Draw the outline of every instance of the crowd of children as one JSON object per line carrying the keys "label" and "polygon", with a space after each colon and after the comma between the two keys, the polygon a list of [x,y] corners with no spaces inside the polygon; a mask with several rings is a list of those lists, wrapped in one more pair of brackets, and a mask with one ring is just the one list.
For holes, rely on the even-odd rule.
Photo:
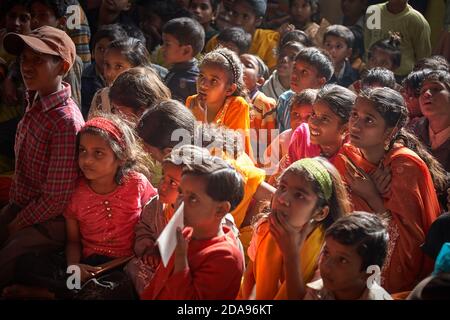
{"label": "crowd of children", "polygon": [[[449,296],[449,266],[450,154],[450,57],[444,31],[433,56],[431,26],[410,0],[366,1],[341,1],[342,19],[321,15],[322,0],[228,0],[152,1],[112,0],[94,1],[62,0],[0,0],[0,187],[0,299],[171,299],[356,300],[439,299]],[[156,241],[177,211],[182,210],[183,227],[176,228],[176,248],[166,262]],[[378,12],[378,28],[369,13]],[[441,286],[437,291],[426,291],[428,286]]]}

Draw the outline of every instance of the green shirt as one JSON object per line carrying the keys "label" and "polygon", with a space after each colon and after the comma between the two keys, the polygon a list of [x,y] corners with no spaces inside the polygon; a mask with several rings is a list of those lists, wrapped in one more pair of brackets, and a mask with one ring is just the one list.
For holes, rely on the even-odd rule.
{"label": "green shirt", "polygon": [[431,31],[428,23],[421,13],[415,10],[409,5],[400,14],[393,14],[387,10],[387,2],[374,5],[368,8],[378,7],[380,14],[380,23],[381,29],[368,29],[366,24],[364,28],[365,49],[367,53],[371,45],[380,40],[389,38],[389,31],[399,33],[401,37],[401,44],[400,49],[402,54],[401,61],[401,65],[395,72],[396,75],[404,76],[411,72],[416,61],[420,59],[431,55],[431,44],[430,35]]}

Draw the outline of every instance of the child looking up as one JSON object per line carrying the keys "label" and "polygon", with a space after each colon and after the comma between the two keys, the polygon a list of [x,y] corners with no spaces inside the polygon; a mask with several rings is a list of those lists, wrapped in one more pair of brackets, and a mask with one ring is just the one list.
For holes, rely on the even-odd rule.
{"label": "child looking up", "polygon": [[290,128],[290,121],[289,102],[294,93],[299,93],[306,89],[319,89],[325,85],[332,77],[334,70],[332,62],[328,54],[316,48],[312,47],[313,48],[305,48],[299,52],[295,59],[294,67],[292,72],[290,85],[291,89],[280,96],[277,105],[277,122],[280,133]]}
{"label": "child looking up", "polygon": [[[279,299],[287,299],[287,280],[285,269],[294,268],[297,275],[301,274],[303,281],[308,282],[312,279],[317,268],[319,257],[324,240],[325,230],[340,217],[349,212],[349,205],[344,185],[336,169],[327,160],[316,158],[310,158],[296,161],[284,171],[279,180],[279,185],[272,199],[270,213],[258,222],[248,252],[250,260],[243,279],[239,299],[262,299],[266,300]],[[289,227],[302,234],[306,240],[303,248],[297,248],[302,259],[302,265],[297,264],[298,261],[286,260],[285,244],[279,240],[276,226],[280,224]]]}
{"label": "child looking up", "polygon": [[224,48],[220,48],[208,53],[203,59],[200,66],[200,74],[197,81],[197,90],[198,94],[188,97],[186,101],[186,106],[191,110],[198,121],[222,125],[230,129],[237,130],[243,135],[245,152],[251,157],[253,156],[250,140],[250,105],[245,101],[246,93],[245,86],[243,80],[243,72],[242,65],[237,55],[228,49]]}

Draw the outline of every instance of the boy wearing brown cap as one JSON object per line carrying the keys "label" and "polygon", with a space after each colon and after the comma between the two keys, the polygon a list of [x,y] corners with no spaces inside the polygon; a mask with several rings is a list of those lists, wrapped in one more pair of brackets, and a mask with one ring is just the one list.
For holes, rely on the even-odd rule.
{"label": "boy wearing brown cap", "polygon": [[26,35],[10,33],[5,36],[3,45],[6,51],[19,56],[21,73],[27,90],[27,108],[17,130],[15,146],[15,174],[11,188],[9,204],[0,211],[0,289],[12,279],[16,258],[31,251],[35,252],[56,250],[63,247],[65,235],[64,222],[62,214],[71,195],[78,175],[78,169],[76,159],[76,136],[84,122],[78,107],[71,98],[71,87],[62,80],[75,61],[75,44],[64,31],[48,26],[43,26]]}

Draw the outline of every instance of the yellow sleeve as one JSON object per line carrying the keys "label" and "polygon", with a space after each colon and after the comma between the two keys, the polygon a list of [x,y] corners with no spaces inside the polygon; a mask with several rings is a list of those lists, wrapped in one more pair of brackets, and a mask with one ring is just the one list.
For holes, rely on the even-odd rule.
{"label": "yellow sleeve", "polygon": [[205,53],[207,53],[214,50],[218,45],[217,35],[215,35],[209,40],[205,47],[204,52]]}

